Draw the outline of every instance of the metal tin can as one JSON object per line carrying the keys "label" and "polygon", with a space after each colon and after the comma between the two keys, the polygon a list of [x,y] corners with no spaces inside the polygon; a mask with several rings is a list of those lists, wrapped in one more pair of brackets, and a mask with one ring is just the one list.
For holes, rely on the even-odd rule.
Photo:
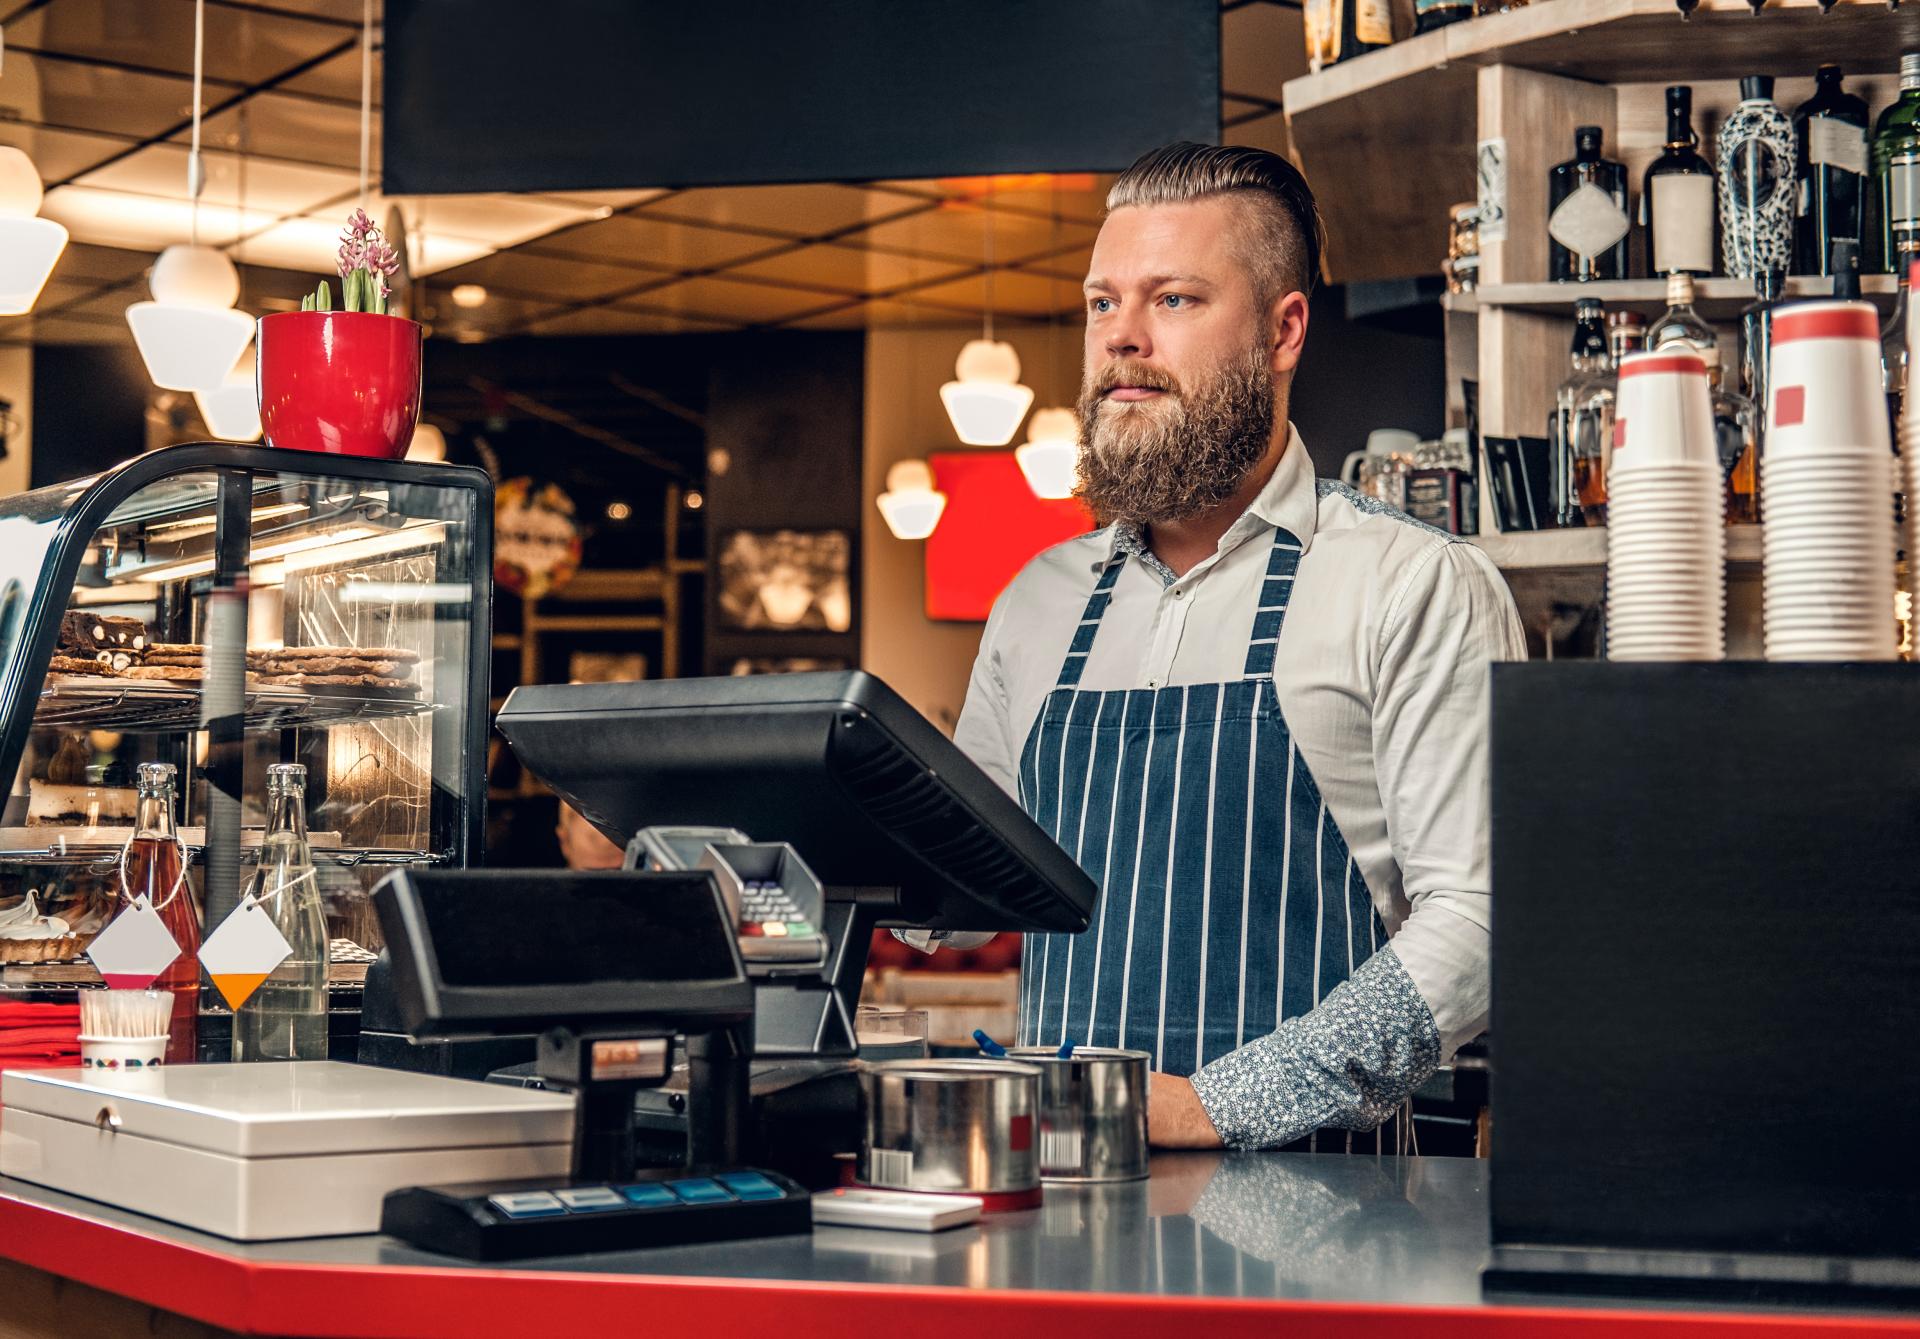
{"label": "metal tin can", "polygon": [[858,1180],[869,1186],[918,1191],[983,1194],[1035,1191],[1041,1185],[1038,1146],[1041,1071],[1033,1066],[994,1059],[898,1060],[862,1066],[860,1075],[864,1112],[864,1134],[857,1167]]}
{"label": "metal tin can", "polygon": [[1042,1179],[1049,1181],[1104,1182],[1140,1179],[1148,1176],[1147,1092],[1150,1057],[1147,1052],[1109,1048],[1080,1048],[1064,1059],[1049,1047],[1011,1048],[1008,1057],[1040,1069],[1040,1154]]}

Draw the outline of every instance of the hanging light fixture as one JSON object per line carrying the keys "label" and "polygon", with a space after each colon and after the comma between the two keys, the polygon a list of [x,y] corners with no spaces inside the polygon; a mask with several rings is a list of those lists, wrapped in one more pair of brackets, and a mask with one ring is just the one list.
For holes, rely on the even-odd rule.
{"label": "hanging light fixture", "polygon": [[934,489],[932,472],[926,461],[914,459],[895,463],[887,474],[887,490],[878,496],[877,504],[890,530],[896,538],[904,540],[925,540],[935,530],[947,503],[947,497]]}
{"label": "hanging light fixture", "polygon": [[70,237],[66,228],[57,222],[36,217],[43,197],[42,182],[35,166],[24,150],[0,145],[0,315],[21,315],[30,311]]}
{"label": "hanging light fixture", "polygon": [[1044,499],[1064,499],[1072,496],[1075,488],[1079,443],[1078,419],[1073,410],[1059,407],[1036,410],[1029,425],[1028,441],[1015,450],[1016,460],[1030,488],[1037,497]]}
{"label": "hanging light fixture", "polygon": [[443,463],[446,458],[446,441],[443,431],[423,418],[416,426],[405,456],[408,461],[431,463]]}
{"label": "hanging light fixture", "polygon": [[1018,355],[1011,344],[993,339],[993,226],[982,205],[986,219],[983,338],[966,343],[955,364],[956,379],[941,386],[940,395],[958,437],[964,444],[978,446],[1003,446],[1011,441],[1033,400],[1033,390],[1019,382],[1021,370]]}
{"label": "hanging light fixture", "polygon": [[262,430],[255,379],[255,351],[249,347],[227,374],[219,387],[211,391],[194,391],[194,400],[209,431],[215,438],[226,441],[249,442],[260,440]]}
{"label": "hanging light fixture", "polygon": [[154,384],[162,389],[201,392],[219,391],[253,336],[253,318],[233,308],[240,289],[238,272],[224,252],[198,244],[198,205],[205,172],[200,150],[205,0],[196,0],[192,124],[187,180],[191,214],[191,245],[166,247],[148,278],[153,301],[132,304],[126,311],[133,337]]}

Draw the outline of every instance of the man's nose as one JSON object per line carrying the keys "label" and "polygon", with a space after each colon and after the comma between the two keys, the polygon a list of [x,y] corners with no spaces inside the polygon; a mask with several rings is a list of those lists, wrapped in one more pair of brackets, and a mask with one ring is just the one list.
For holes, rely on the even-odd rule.
{"label": "man's nose", "polygon": [[1132,357],[1137,358],[1150,357],[1153,351],[1150,335],[1143,320],[1123,310],[1102,333],[1103,346],[1110,358]]}

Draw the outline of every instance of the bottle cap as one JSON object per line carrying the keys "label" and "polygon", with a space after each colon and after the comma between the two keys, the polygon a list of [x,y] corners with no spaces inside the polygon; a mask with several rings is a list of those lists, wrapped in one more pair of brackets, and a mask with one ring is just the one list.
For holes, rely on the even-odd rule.
{"label": "bottle cap", "polygon": [[1577,299],[1575,305],[1576,318],[1583,320],[1598,318],[1603,310],[1603,304],[1600,299],[1588,297]]}
{"label": "bottle cap", "polygon": [[1583,151],[1598,151],[1602,141],[1602,127],[1595,125],[1584,125],[1577,128],[1575,136],[1576,146]]}
{"label": "bottle cap", "polygon": [[1694,287],[1692,277],[1685,272],[1676,272],[1669,275],[1667,279],[1666,296],[1669,306],[1690,305],[1694,298]]}
{"label": "bottle cap", "polygon": [[1746,76],[1740,81],[1741,101],[1772,101],[1774,86],[1774,77],[1765,75]]}
{"label": "bottle cap", "polygon": [[1670,111],[1684,109],[1690,109],[1691,97],[1691,87],[1687,85],[1675,85],[1666,87],[1665,93],[1667,105]]}
{"label": "bottle cap", "polygon": [[1816,73],[1816,81],[1821,83],[1841,81],[1844,77],[1842,68],[1838,63],[1828,62],[1818,66]]}
{"label": "bottle cap", "polygon": [[174,782],[178,770],[172,763],[150,762],[138,765],[136,773],[137,783],[142,787],[158,786],[163,784],[170,785]]}
{"label": "bottle cap", "polygon": [[1908,52],[1901,55],[1900,68],[1900,74],[1903,81],[1912,78],[1920,78],[1920,52]]}
{"label": "bottle cap", "polygon": [[307,768],[301,764],[278,763],[270,765],[267,770],[269,788],[282,787],[290,785],[305,787]]}

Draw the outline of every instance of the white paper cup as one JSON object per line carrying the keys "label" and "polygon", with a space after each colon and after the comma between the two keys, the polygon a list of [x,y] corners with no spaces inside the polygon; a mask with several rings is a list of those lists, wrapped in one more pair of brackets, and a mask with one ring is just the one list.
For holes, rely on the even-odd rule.
{"label": "white paper cup", "polygon": [[134,1038],[122,1037],[98,1037],[81,1034],[80,1039],[82,1068],[115,1073],[136,1073],[161,1067],[169,1038],[165,1033],[155,1037]]}
{"label": "white paper cup", "polygon": [[1670,348],[1629,355],[1620,361],[1609,478],[1610,517],[1615,481],[1644,467],[1671,464],[1691,464],[1718,468],[1705,362],[1696,353]]}
{"label": "white paper cup", "polygon": [[1881,378],[1881,352],[1878,314],[1869,302],[1828,302],[1791,304],[1778,310],[1772,318],[1764,458],[1772,463],[1839,450],[1867,449],[1889,454],[1890,443]]}

